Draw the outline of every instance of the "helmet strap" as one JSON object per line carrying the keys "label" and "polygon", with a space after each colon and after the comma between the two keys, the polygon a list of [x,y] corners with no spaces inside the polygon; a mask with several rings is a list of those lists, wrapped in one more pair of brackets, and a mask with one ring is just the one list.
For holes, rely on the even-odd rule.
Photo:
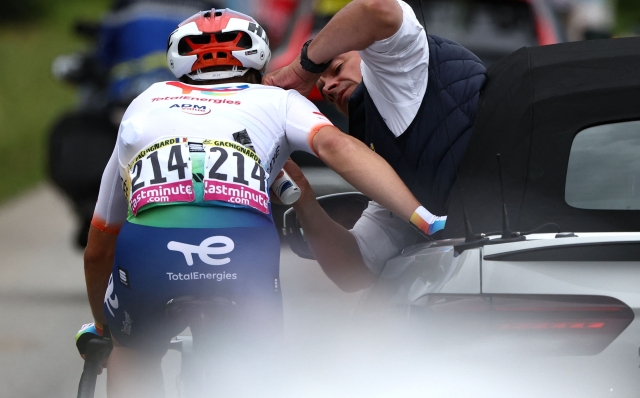
{"label": "helmet strap", "polygon": [[244,76],[250,68],[240,68],[237,66],[232,66],[232,68],[227,70],[203,72],[199,69],[192,73],[187,75],[190,78],[195,81],[214,80],[226,79],[234,77]]}

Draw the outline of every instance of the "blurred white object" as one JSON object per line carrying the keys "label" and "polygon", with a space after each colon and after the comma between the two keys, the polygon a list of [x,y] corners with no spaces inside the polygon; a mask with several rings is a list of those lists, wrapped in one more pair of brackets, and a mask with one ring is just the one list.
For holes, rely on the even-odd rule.
{"label": "blurred white object", "polygon": [[284,170],[282,170],[274,182],[272,186],[272,190],[285,205],[290,205],[297,201],[301,195],[300,189]]}
{"label": "blurred white object", "polygon": [[567,16],[567,37],[569,41],[576,41],[588,39],[590,36],[605,37],[609,36],[613,30],[615,22],[615,10],[612,2],[604,0],[574,0],[573,5],[570,9]]}

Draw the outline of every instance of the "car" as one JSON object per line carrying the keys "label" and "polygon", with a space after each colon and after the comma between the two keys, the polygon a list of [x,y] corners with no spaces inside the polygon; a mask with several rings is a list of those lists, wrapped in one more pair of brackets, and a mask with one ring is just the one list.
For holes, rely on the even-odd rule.
{"label": "car", "polygon": [[[411,6],[422,25],[426,27],[429,33],[439,35],[460,43],[476,54],[487,66],[523,46],[555,44],[564,40],[564,33],[552,10],[544,0],[404,0]],[[330,19],[331,15],[317,14],[314,9],[314,0],[299,0],[292,12],[293,16],[285,29],[288,33],[273,51],[273,57],[269,65],[269,72],[286,66],[297,57],[304,42],[315,35]],[[295,152],[291,158],[302,167],[310,170],[313,175],[311,182],[318,193],[322,192],[327,194],[345,192],[351,187],[345,184],[317,158],[302,152]],[[348,118],[322,99],[319,91],[314,88],[308,98],[341,130],[348,133]],[[321,180],[327,182],[321,186],[316,184],[315,176],[322,176]],[[280,216],[285,208],[275,205],[276,215]]]}
{"label": "car", "polygon": [[[474,130],[463,159],[455,159],[461,165],[451,199],[447,223],[441,239],[418,243],[387,262],[375,285],[364,293],[357,311],[360,317],[386,319],[384,323],[404,332],[390,340],[402,344],[402,372],[420,373],[419,380],[429,379],[428,387],[445,392],[434,396],[474,396],[503,397],[516,396],[635,397],[640,389],[640,356],[640,188],[640,38],[624,38],[523,48],[494,64],[488,71],[488,83],[482,94]],[[343,226],[350,227],[366,205],[366,198],[358,192],[321,197],[320,202]],[[285,215],[285,235],[293,251],[304,258],[312,257],[293,209]]]}

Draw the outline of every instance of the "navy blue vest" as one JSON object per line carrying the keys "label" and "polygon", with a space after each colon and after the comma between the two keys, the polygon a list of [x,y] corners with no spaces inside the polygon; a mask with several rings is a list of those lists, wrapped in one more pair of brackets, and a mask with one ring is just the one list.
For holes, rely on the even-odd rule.
{"label": "navy blue vest", "polygon": [[471,134],[476,114],[480,92],[486,81],[486,69],[478,58],[468,50],[456,43],[436,36],[429,35],[430,56],[427,89],[417,115],[402,135],[396,138],[381,117],[363,82],[356,88],[349,101],[349,133],[373,149],[391,165],[421,204],[435,215],[447,215],[449,195]]}

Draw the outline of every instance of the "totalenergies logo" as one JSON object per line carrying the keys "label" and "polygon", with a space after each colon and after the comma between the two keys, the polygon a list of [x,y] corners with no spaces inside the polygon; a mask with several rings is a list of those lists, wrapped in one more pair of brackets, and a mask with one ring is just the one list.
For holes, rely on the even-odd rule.
{"label": "totalenergies logo", "polygon": [[202,95],[215,96],[228,96],[233,95],[237,93],[246,89],[250,88],[249,85],[230,86],[210,88],[198,88],[191,86],[178,82],[171,81],[166,83],[167,85],[174,86],[182,89],[182,94],[186,95],[190,94],[194,91],[199,91]]}

